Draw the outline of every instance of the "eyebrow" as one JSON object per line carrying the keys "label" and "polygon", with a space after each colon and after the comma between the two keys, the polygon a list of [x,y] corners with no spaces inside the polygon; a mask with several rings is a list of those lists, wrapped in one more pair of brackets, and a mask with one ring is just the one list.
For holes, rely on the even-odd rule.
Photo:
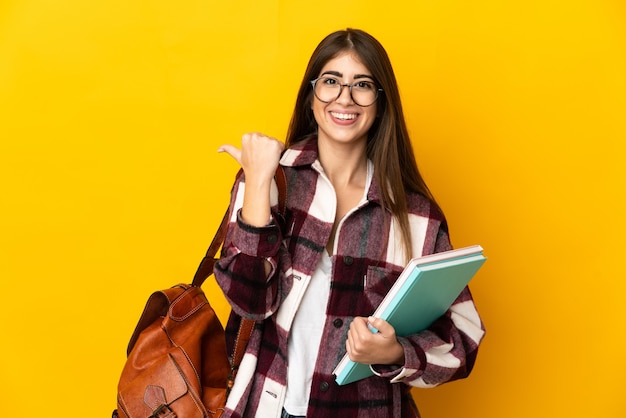
{"label": "eyebrow", "polygon": [[[327,71],[323,73],[322,72],[321,76],[328,75],[332,75],[341,78],[343,78],[343,74],[337,71]],[[371,79],[373,82],[374,80],[373,76],[366,74],[354,74],[354,79],[366,78]]]}

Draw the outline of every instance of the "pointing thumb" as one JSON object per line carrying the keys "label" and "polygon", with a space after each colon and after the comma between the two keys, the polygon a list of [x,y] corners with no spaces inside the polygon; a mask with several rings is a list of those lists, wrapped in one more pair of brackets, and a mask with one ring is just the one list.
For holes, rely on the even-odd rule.
{"label": "pointing thumb", "polygon": [[232,157],[241,165],[241,150],[234,146],[229,144],[225,144],[221,146],[216,150],[220,153],[224,152],[228,154]]}

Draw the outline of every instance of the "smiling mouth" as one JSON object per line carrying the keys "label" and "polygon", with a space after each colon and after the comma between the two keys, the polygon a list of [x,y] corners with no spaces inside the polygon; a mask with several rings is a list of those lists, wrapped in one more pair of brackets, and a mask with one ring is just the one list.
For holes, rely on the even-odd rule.
{"label": "smiling mouth", "polygon": [[330,112],[331,115],[335,118],[341,120],[352,120],[356,119],[358,115],[354,113],[344,113]]}

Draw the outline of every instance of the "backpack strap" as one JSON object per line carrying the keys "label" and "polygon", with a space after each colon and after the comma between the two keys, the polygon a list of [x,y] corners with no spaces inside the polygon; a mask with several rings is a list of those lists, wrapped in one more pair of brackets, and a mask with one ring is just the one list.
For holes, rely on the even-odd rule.
{"label": "backpack strap", "polygon": [[[192,285],[201,287],[204,282],[213,272],[214,266],[217,261],[216,254],[223,243],[227,233],[229,220],[231,215],[231,208],[229,207],[226,211],[222,219],[220,226],[207,250],[206,254],[202,260],[194,276]],[[278,190],[278,199],[279,213],[284,217],[286,213],[286,178],[283,167],[279,165],[274,176]],[[236,177],[239,178],[242,174],[244,170],[240,170]]]}
{"label": "backpack strap", "polygon": [[[213,272],[214,266],[217,261],[215,257],[219,248],[221,247],[225,239],[231,214],[231,208],[229,207],[224,215],[217,232],[208,248],[205,256],[202,260],[195,274],[192,284],[194,286],[200,287],[204,282]],[[227,381],[227,395],[233,386],[237,371],[242,360],[246,347],[254,329],[255,324],[254,320],[242,318],[240,324],[232,357],[231,369]],[[286,213],[286,178],[283,167],[279,165],[275,174],[275,179],[278,190],[278,203],[280,215],[284,217]],[[241,169],[237,175],[237,179],[242,175],[243,171]]]}

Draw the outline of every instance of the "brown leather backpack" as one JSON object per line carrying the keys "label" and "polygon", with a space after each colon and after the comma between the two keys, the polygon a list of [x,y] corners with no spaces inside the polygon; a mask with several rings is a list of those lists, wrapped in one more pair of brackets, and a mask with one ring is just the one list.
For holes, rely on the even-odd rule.
{"label": "brown leather backpack", "polygon": [[[117,408],[113,413],[114,418],[189,418],[220,417],[250,336],[254,327],[254,321],[243,319],[240,326],[234,351],[230,360],[227,352],[224,330],[201,287],[206,278],[213,273],[213,268],[217,260],[215,256],[225,238],[231,211],[227,211],[217,232],[190,285],[179,284],[171,288],[153,293],[149,299],[128,345],[127,358],[118,385]],[[279,193],[279,208],[284,215],[286,187],[284,173],[279,166],[276,177]]]}

